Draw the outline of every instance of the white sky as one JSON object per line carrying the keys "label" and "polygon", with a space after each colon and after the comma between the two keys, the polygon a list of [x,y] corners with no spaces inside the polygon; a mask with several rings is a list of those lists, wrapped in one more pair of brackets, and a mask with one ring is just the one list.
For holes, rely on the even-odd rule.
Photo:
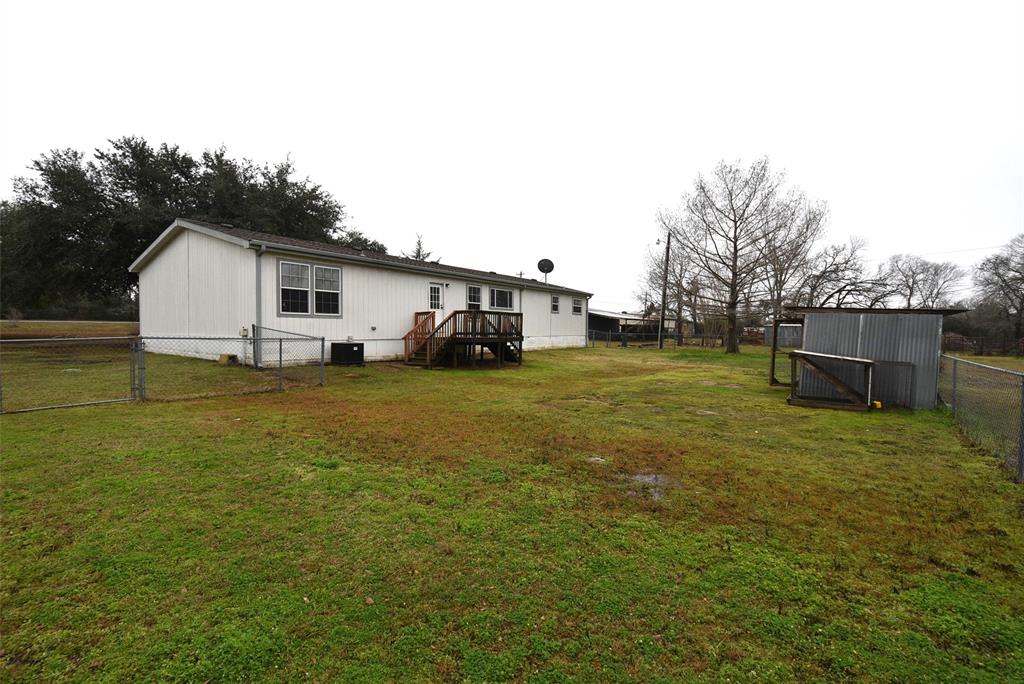
{"label": "white sky", "polygon": [[88,150],[128,133],[177,144],[194,153],[224,144],[232,155],[273,162],[291,155],[301,173],[322,184],[347,206],[353,225],[398,251],[411,249],[417,232],[445,263],[539,277],[534,264],[543,256],[557,264],[551,281],[595,292],[594,308],[632,309],[643,257],[658,235],[654,217],[721,159],[748,161],[765,154],[798,185],[831,205],[830,238],[841,241],[854,234],[868,239],[874,260],[900,251],[970,265],[1024,229],[1024,2],[920,3],[518,3],[92,2],[3,2],[0,14],[0,197],[11,197],[11,179],[44,150],[66,147]]}

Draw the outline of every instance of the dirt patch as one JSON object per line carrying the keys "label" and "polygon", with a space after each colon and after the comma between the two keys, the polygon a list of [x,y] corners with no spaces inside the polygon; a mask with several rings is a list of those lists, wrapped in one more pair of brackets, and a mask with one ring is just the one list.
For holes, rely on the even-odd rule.
{"label": "dirt patch", "polygon": [[720,383],[715,381],[709,380],[702,380],[697,383],[704,386],[714,386],[735,389],[740,389],[743,387],[741,385],[733,383]]}

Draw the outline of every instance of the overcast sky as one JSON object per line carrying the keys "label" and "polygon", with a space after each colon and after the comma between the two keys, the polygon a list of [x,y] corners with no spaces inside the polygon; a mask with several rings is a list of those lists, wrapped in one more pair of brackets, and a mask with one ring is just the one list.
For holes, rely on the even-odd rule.
{"label": "overcast sky", "polygon": [[224,144],[233,155],[271,162],[291,156],[301,173],[323,185],[346,205],[353,225],[397,251],[412,249],[417,231],[445,263],[532,276],[542,256],[556,262],[552,281],[594,292],[594,308],[632,308],[643,257],[658,236],[655,214],[676,204],[698,173],[710,171],[719,159],[748,161],[765,154],[808,194],[829,202],[829,239],[865,237],[874,260],[900,251],[970,265],[1024,229],[1024,3],[642,3],[514,3],[96,2],[53,3],[3,1],[0,19],[0,197],[11,198],[11,180],[44,150],[66,147],[88,150],[129,133],[197,152]]}

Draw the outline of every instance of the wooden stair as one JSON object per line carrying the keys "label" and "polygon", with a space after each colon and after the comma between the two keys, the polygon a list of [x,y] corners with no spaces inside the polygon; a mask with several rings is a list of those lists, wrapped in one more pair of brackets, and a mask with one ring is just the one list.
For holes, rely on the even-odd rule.
{"label": "wooden stair", "polygon": [[489,350],[501,367],[506,363],[522,364],[523,351],[522,313],[473,310],[458,310],[449,315],[438,325],[433,325],[434,312],[416,312],[414,327],[404,336],[406,364],[431,368],[438,366],[456,367],[461,364],[476,367],[479,355],[482,361],[484,348]]}

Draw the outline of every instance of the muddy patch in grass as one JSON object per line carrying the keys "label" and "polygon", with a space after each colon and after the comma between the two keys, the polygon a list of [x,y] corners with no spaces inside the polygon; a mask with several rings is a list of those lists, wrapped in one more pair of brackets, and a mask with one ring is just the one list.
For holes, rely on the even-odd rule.
{"label": "muddy patch in grass", "polygon": [[643,472],[626,476],[627,495],[635,496],[652,501],[661,502],[671,490],[678,488],[679,484],[676,480],[666,475],[654,472]]}
{"label": "muddy patch in grass", "polygon": [[741,385],[733,383],[724,383],[718,382],[711,380],[702,380],[697,383],[703,386],[711,386],[727,388],[734,389],[740,389],[743,387]]}

